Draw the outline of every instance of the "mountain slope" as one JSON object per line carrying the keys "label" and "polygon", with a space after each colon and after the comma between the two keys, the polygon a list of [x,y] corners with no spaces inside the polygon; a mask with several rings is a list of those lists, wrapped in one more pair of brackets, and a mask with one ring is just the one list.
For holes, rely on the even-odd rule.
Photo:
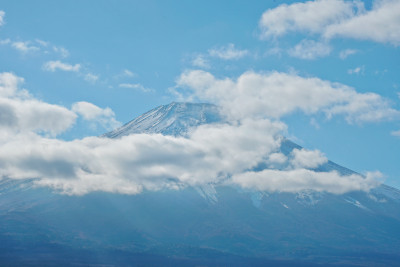
{"label": "mountain slope", "polygon": [[[354,192],[338,195],[307,190],[297,193],[274,193],[249,191],[238,188],[211,184],[199,187],[190,187],[180,190],[146,191],[137,195],[125,195],[96,192],[81,196],[68,196],[59,194],[48,188],[34,187],[34,180],[20,180],[2,179],[0,183],[0,264],[11,266],[60,266],[93,265],[136,266],[160,265],[169,266],[322,266],[396,266],[400,260],[400,190],[384,185],[367,192]],[[209,104],[172,103],[152,110],[105,136],[115,138],[134,133],[159,133],[173,135],[184,135],[190,127],[222,120],[217,107]],[[320,171],[335,170],[343,174],[352,174],[352,171],[330,161],[319,167]],[[299,145],[285,139],[280,151],[288,156]]]}

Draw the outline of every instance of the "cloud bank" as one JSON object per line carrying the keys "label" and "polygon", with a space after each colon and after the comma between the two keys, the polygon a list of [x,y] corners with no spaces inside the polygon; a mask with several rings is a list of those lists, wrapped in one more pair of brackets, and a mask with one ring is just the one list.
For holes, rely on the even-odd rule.
{"label": "cloud bank", "polygon": [[[187,86],[193,95],[213,101],[221,105],[222,109],[230,119],[225,123],[203,125],[190,130],[186,137],[165,136],[160,134],[135,134],[116,139],[94,137],[65,141],[52,137],[66,130],[73,125],[78,116],[87,121],[108,124],[115,122],[113,111],[84,101],[74,103],[71,109],[38,101],[20,86],[24,80],[11,73],[0,73],[0,127],[5,130],[0,133],[0,174],[2,178],[21,179],[35,178],[36,186],[48,186],[64,194],[80,195],[98,191],[126,194],[137,194],[145,190],[179,189],[188,186],[199,186],[207,184],[233,185],[251,189],[282,192],[295,192],[307,189],[340,194],[356,190],[368,191],[379,184],[373,177],[363,177],[357,174],[344,176],[334,172],[319,172],[315,169],[326,163],[327,159],[319,150],[294,149],[287,157],[279,151],[286,125],[276,119],[297,109],[309,113],[321,111],[331,114],[336,109],[348,107],[336,113],[357,117],[360,111],[356,108],[349,108],[355,103],[342,100],[350,95],[354,101],[365,101],[365,95],[356,93],[354,89],[314,78],[303,78],[292,74],[276,73],[263,74],[248,72],[241,75],[237,80],[219,79],[204,71],[192,71],[183,73],[176,83],[181,86]],[[383,104],[372,108],[371,112],[396,112]],[[254,171],[263,163],[268,163],[269,169]],[[231,106],[239,102],[240,97],[242,102],[237,107]],[[378,96],[379,101],[385,101]]]}

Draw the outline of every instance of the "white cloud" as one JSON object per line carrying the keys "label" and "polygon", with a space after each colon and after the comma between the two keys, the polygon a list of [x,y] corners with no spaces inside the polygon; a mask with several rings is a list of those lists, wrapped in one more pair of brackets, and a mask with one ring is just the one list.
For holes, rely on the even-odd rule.
{"label": "white cloud", "polygon": [[268,162],[274,164],[283,164],[287,161],[287,157],[284,154],[280,153],[273,153],[268,156]]}
{"label": "white cloud", "polygon": [[311,40],[303,40],[293,48],[288,51],[289,55],[297,58],[310,60],[322,57],[328,56],[331,52],[332,49],[328,44]]}
{"label": "white cloud", "polygon": [[343,37],[364,40],[369,40],[382,43],[390,43],[396,46],[400,45],[400,1],[396,0],[382,0],[380,1],[375,1],[372,10],[358,15],[350,19],[340,21],[339,23],[330,25],[325,29],[324,36],[328,38],[339,37]]}
{"label": "white cloud", "polygon": [[251,117],[279,118],[296,111],[301,111],[307,114],[322,112],[329,118],[335,115],[343,115],[349,123],[357,123],[396,119],[400,119],[400,111],[391,108],[389,101],[374,93],[359,93],[349,86],[322,80],[317,78],[306,78],[293,74],[275,72],[265,73],[246,72],[235,80],[228,78],[218,79],[208,72],[197,70],[184,72],[178,79],[176,93],[185,98],[184,94],[188,92],[190,97],[212,102],[220,105],[227,116],[233,119],[239,119]]}
{"label": "white cloud", "polygon": [[358,51],[359,50],[351,49],[345,49],[347,50],[343,50],[339,53],[339,57],[342,59],[346,59],[349,56],[357,53]]}
{"label": "white cloud", "polygon": [[400,137],[400,130],[396,131],[392,131],[391,134],[393,136]]}
{"label": "white cloud", "polygon": [[5,12],[2,10],[0,10],[0,26],[4,25],[4,20]]}
{"label": "white cloud", "polygon": [[118,85],[120,86],[118,87],[125,88],[129,88],[139,90],[146,93],[152,92],[155,90],[148,88],[147,88],[142,85],[138,83],[133,84],[131,83],[122,83]]}
{"label": "white cloud", "polygon": [[107,117],[114,117],[115,115],[113,111],[109,108],[107,108],[103,109],[91,103],[83,101],[79,102],[77,102],[72,105],[72,111],[73,111],[81,115],[84,119],[88,120],[92,120],[102,116]]}
{"label": "white cloud", "polygon": [[296,168],[316,168],[321,165],[326,163],[329,160],[318,150],[307,150],[303,148],[304,149],[294,149],[291,153],[292,158],[291,160],[291,164]]}
{"label": "white cloud", "polygon": [[289,5],[283,4],[273,9],[270,9],[264,12],[260,20],[259,25],[261,29],[261,38],[267,38],[280,36],[292,31],[297,31],[318,34],[323,33],[327,26],[355,16],[354,9],[362,9],[360,2],[356,1],[328,0],[319,0],[315,1],[309,1],[302,3],[296,3]]}
{"label": "white cloud", "polygon": [[18,89],[23,82],[23,79],[11,73],[0,73],[0,127],[3,131],[22,132],[32,131],[48,133],[54,135],[58,134],[71,127],[74,123],[77,115],[64,107],[46,103],[34,98],[25,90]]}
{"label": "white cloud", "polygon": [[317,172],[305,169],[299,169],[282,171],[267,169],[259,172],[248,172],[237,174],[232,177],[232,182],[243,187],[262,191],[279,192],[298,192],[304,190],[324,191],[336,194],[342,194],[351,191],[368,191],[379,184],[374,176],[368,176],[365,178],[356,174],[345,176],[340,175],[336,172]]}
{"label": "white cloud", "polygon": [[365,68],[364,66],[361,66],[357,67],[353,69],[350,69],[346,72],[349,74],[364,74],[364,70]]}
{"label": "white cloud", "polygon": [[192,61],[192,65],[196,67],[207,69],[210,68],[210,65],[208,61],[205,57],[205,56],[201,54],[197,54]]}
{"label": "white cloud", "polygon": [[249,50],[240,50],[235,48],[234,44],[231,43],[226,46],[218,47],[219,48],[210,49],[208,52],[210,56],[215,57],[226,60],[230,60],[239,59],[249,54]]}
{"label": "white cloud", "polygon": [[86,120],[95,122],[99,124],[103,127],[110,130],[116,128],[122,124],[115,119],[115,113],[108,107],[103,109],[89,102],[81,101],[82,102],[77,102],[72,105],[72,111],[82,116]]}
{"label": "white cloud", "polygon": [[385,0],[375,1],[371,10],[365,10],[364,5],[361,1],[327,0],[318,0],[301,3],[296,3],[289,5],[283,4],[275,8],[265,11],[262,16],[259,23],[261,31],[261,38],[265,39],[268,38],[281,36],[289,32],[301,32],[309,34],[318,34],[325,38],[343,37],[352,39],[367,40],[384,43],[390,43],[396,46],[400,45],[400,2],[397,0]]}
{"label": "white cloud", "polygon": [[84,77],[84,81],[85,80],[91,83],[95,83],[99,78],[99,76],[91,73],[87,73]]}
{"label": "white cloud", "polygon": [[[295,192],[307,189],[337,193],[343,193],[355,190],[367,191],[379,183],[368,176],[364,178],[358,175],[342,176],[336,173],[319,173],[305,169],[314,167],[325,162],[325,157],[318,151],[295,150],[289,157],[290,169],[284,170],[266,170],[258,172],[249,171],[262,163],[277,164],[286,164],[289,158],[278,152],[282,139],[282,132],[286,131],[286,125],[281,122],[258,117],[245,106],[237,106],[238,111],[243,109],[243,116],[227,123],[203,125],[191,130],[186,137],[165,136],[158,134],[135,134],[116,139],[93,137],[70,141],[64,141],[38,135],[34,132],[47,132],[55,134],[63,131],[73,124],[78,113],[85,120],[100,123],[104,120],[113,121],[115,115],[109,107],[104,109],[87,102],[76,102],[72,107],[72,111],[63,107],[42,102],[30,96],[28,92],[18,88],[23,79],[9,73],[2,73],[0,77],[0,126],[5,129],[17,129],[13,131],[0,131],[0,176],[15,179],[35,178],[38,185],[52,187],[64,193],[80,195],[95,191],[102,191],[129,194],[136,194],[144,190],[158,190],[166,188],[179,189],[183,187],[210,184],[234,184],[244,187],[272,191]],[[264,90],[256,80],[241,81],[250,77],[240,77],[237,84],[229,79],[217,80],[210,74],[202,72],[203,76],[198,77],[191,82],[206,89],[217,81],[223,90],[228,86],[232,95],[248,94],[249,85],[256,90]],[[332,84],[315,79],[313,83],[322,83],[329,89]],[[295,79],[296,85],[305,78],[288,76]],[[260,75],[252,72],[245,75]],[[267,76],[259,78],[271,79]],[[278,80],[283,87],[282,80]]]}
{"label": "white cloud", "polygon": [[36,46],[30,45],[30,42],[23,42],[19,41],[17,42],[13,42],[11,45],[13,48],[23,53],[33,52],[35,51],[39,51],[40,49],[40,48]]}
{"label": "white cloud", "polygon": [[74,72],[78,72],[80,70],[81,66],[80,64],[76,64],[74,65],[62,62],[58,60],[56,61],[49,61],[44,64],[43,67],[44,70],[53,72],[57,70],[68,71]]}
{"label": "white cloud", "polygon": [[[264,121],[244,121],[239,125],[232,125],[202,126],[192,131],[189,138],[142,134],[132,135],[117,139],[93,137],[67,142],[59,140],[43,138],[35,135],[25,136],[16,135],[0,141],[0,166],[3,175],[16,179],[36,177],[40,179],[38,183],[60,189],[64,192],[72,194],[82,194],[98,190],[112,192],[135,194],[144,189],[153,190],[164,188],[178,188],[190,185],[206,184],[212,182],[220,182],[233,173],[237,173],[249,168],[253,167],[272,151],[279,147],[278,133],[282,130],[283,124]],[[25,149],[16,149],[16,147],[23,145]]]}

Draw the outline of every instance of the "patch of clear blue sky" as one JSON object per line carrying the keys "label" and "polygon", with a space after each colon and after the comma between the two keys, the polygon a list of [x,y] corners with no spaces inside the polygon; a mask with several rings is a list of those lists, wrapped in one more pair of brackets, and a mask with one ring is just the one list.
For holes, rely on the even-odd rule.
{"label": "patch of clear blue sky", "polygon": [[[375,92],[391,100],[395,108],[400,108],[398,94],[400,90],[400,49],[390,45],[346,39],[335,39],[331,41],[332,51],[328,57],[311,60],[297,59],[289,56],[286,51],[305,38],[318,40],[318,36],[308,36],[291,34],[274,41],[261,41],[258,37],[258,21],[264,11],[284,3],[290,4],[294,1],[130,1],[1,1],[0,10],[6,11],[5,24],[0,29],[0,41],[9,38],[13,41],[33,41],[37,39],[49,42],[53,45],[65,47],[70,53],[69,57],[63,58],[53,53],[21,53],[8,46],[0,45],[0,71],[11,71],[25,79],[25,88],[44,101],[68,106],[77,101],[89,101],[101,107],[108,106],[114,110],[119,121],[126,122],[157,105],[169,103],[175,99],[167,90],[184,70],[194,68],[190,63],[197,53],[207,54],[208,49],[233,43],[239,49],[246,49],[257,55],[233,61],[211,59],[209,71],[219,77],[236,77],[247,70],[264,71],[295,71],[304,76],[313,76],[351,86],[360,92]],[[348,125],[341,117],[328,121],[319,115],[315,117],[320,125],[318,129],[310,125],[310,117],[298,114],[283,119],[289,126],[289,135],[297,137],[297,142],[308,148],[318,148],[331,159],[356,171],[379,170],[385,174],[389,184],[400,187],[400,138],[389,135],[391,131],[400,130],[400,122],[367,123],[362,125]],[[42,66],[48,60],[59,60],[72,64],[82,64],[82,73],[91,73],[99,76],[99,80],[93,84],[85,81],[82,74],[61,71],[49,72],[43,71]],[[102,128],[95,131],[83,128],[80,123],[63,137],[69,139],[91,134],[101,134]],[[132,89],[117,87],[122,83],[138,83],[155,91],[147,93]],[[357,53],[343,60],[338,57],[342,49],[357,49]],[[283,49],[279,55],[265,55],[269,50],[276,47]],[[135,77],[118,76],[125,69],[135,72]],[[348,75],[348,69],[363,68],[359,74]],[[366,1],[366,7],[370,9],[371,1]]]}

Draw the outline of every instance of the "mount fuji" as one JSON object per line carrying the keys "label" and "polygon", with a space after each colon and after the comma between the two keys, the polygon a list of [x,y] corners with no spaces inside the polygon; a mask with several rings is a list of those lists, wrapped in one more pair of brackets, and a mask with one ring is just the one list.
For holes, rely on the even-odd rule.
{"label": "mount fuji", "polygon": [[[383,184],[367,192],[358,191],[342,194],[335,194],[305,190],[295,193],[277,193],[249,190],[231,186],[211,184],[189,187],[179,190],[146,191],[135,195],[127,195],[99,192],[94,192],[81,196],[70,196],[58,193],[47,187],[35,187],[35,179],[19,180],[3,178],[0,182],[0,266],[7,266],[400,266],[400,190]],[[175,136],[185,136],[191,128],[204,124],[211,124],[225,121],[218,107],[212,104],[172,103],[155,108],[134,119],[121,127],[103,135],[102,138],[120,138],[127,135],[141,133],[156,133]],[[351,170],[327,160],[315,171],[336,171],[343,175],[356,174]],[[285,138],[280,147],[281,153],[288,156],[294,149],[302,147]]]}

